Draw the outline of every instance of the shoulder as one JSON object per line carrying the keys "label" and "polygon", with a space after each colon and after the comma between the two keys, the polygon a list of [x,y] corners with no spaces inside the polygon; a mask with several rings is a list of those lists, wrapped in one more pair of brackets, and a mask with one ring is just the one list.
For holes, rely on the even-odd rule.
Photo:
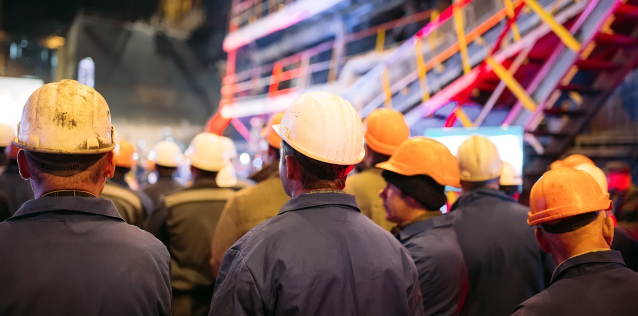
{"label": "shoulder", "polygon": [[525,316],[548,315],[553,315],[550,308],[552,304],[551,296],[549,294],[547,290],[541,292],[528,299],[516,307],[512,315],[513,316]]}
{"label": "shoulder", "polygon": [[231,198],[236,192],[231,189],[223,188],[208,188],[206,189],[185,189],[175,193],[165,196],[161,199],[166,207],[170,208],[180,204],[196,202],[211,201],[225,201]]}
{"label": "shoulder", "polygon": [[162,243],[150,233],[135,226],[122,223],[120,229],[123,230],[122,234],[114,239],[119,240],[120,244],[123,244],[132,249],[141,253],[145,253],[160,259],[164,259],[171,258],[165,245]]}

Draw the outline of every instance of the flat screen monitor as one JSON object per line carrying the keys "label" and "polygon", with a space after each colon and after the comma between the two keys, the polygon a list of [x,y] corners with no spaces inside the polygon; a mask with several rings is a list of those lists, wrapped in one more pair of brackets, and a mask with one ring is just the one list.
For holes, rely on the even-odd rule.
{"label": "flat screen monitor", "polygon": [[458,148],[466,139],[475,134],[483,136],[491,140],[496,146],[499,152],[501,159],[512,164],[519,174],[522,174],[523,164],[523,137],[524,131],[523,127],[517,126],[510,126],[508,127],[489,127],[467,128],[429,128],[425,130],[425,136],[436,140],[442,143],[450,150],[452,154],[456,156]]}
{"label": "flat screen monitor", "polygon": [[41,79],[22,78],[0,77],[0,123],[7,124],[14,128],[14,132],[17,132],[17,124],[20,122],[23,108],[30,95],[45,83]]}

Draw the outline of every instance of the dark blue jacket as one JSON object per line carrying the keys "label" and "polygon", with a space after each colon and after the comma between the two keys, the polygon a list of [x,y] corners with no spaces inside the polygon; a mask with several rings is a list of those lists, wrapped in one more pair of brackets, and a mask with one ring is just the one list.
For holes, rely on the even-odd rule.
{"label": "dark blue jacket", "polygon": [[455,218],[454,226],[467,267],[470,285],[470,316],[496,316],[509,315],[516,306],[545,288],[546,273],[550,277],[554,264],[540,249],[535,239],[532,227],[527,224],[528,208],[517,203],[505,193],[498,190],[488,189],[479,189],[462,194],[450,209]]}
{"label": "dark blue jacket", "polygon": [[616,251],[600,251],[588,253],[571,258],[562,263],[556,270],[548,288],[517,307],[513,315],[520,316],[539,315],[584,315],[607,316],[626,316],[638,314],[638,273],[626,268],[620,253]]}
{"label": "dark blue jacket", "polygon": [[454,221],[452,214],[435,217],[414,223],[402,229],[396,236],[409,252],[418,270],[420,285],[424,303],[425,315],[469,315],[469,304],[464,305],[469,289],[469,285],[466,268],[462,253],[457,241],[457,236],[452,226]]}
{"label": "dark blue jacket", "polygon": [[21,206],[25,202],[34,199],[34,194],[29,180],[25,180],[20,176],[17,161],[12,159],[4,171],[0,176],[0,192],[3,192],[7,198],[9,203],[9,210],[12,216]]}
{"label": "dark blue jacket", "polygon": [[332,191],[321,193],[314,191],[292,199],[283,206],[278,215],[262,223],[247,233],[226,252],[219,272],[209,315],[284,315],[288,316],[337,315],[385,316],[423,315],[422,298],[419,287],[417,270],[409,254],[394,237],[359,212],[354,196]]}
{"label": "dark blue jacket", "polygon": [[0,223],[0,315],[171,315],[170,257],[166,248],[150,234],[124,222],[111,202],[102,198],[72,197],[43,197],[27,202],[7,221]]}

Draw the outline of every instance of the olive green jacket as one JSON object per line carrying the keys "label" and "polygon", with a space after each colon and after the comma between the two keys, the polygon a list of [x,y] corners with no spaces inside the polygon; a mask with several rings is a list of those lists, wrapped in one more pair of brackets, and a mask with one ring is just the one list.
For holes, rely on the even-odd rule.
{"label": "olive green jacket", "polygon": [[378,168],[370,168],[362,172],[348,177],[346,181],[346,185],[344,191],[349,194],[354,195],[361,212],[387,231],[390,231],[396,224],[390,222],[385,219],[385,210],[382,200],[379,195],[380,191],[384,189],[386,183],[381,174],[383,170]]}

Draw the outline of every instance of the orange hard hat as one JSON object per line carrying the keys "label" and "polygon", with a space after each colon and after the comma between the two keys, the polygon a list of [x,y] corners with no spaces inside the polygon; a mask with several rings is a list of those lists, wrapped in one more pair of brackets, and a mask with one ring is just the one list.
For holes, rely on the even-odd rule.
{"label": "orange hard hat", "polygon": [[284,114],[284,112],[279,112],[281,113],[276,113],[272,115],[266,125],[261,132],[261,136],[268,141],[269,145],[278,149],[280,149],[281,145],[282,138],[278,135],[272,127],[274,125],[280,124]]}
{"label": "orange hard hat", "polygon": [[403,114],[395,110],[383,108],[374,111],[364,120],[364,128],[365,132],[364,137],[366,144],[373,150],[384,155],[392,155],[402,143],[408,139],[410,131],[405,121]]}
{"label": "orange hard hat", "polygon": [[405,176],[426,175],[430,177],[441,185],[460,187],[459,174],[459,167],[455,156],[451,153],[447,147],[435,140],[423,137],[414,137],[404,142],[398,148],[388,161],[376,165],[377,167],[397,173]]}
{"label": "orange hard hat", "polygon": [[587,164],[595,165],[593,161],[589,158],[583,155],[579,154],[574,154],[569,156],[563,160],[558,160],[550,164],[550,170],[553,170],[562,167],[575,167],[584,163],[589,163]]}
{"label": "orange hard hat", "polygon": [[536,182],[531,191],[530,196],[530,209],[528,223],[531,226],[562,219],[585,213],[611,209],[612,203],[607,192],[603,192],[598,182],[587,172],[569,167],[561,167],[547,172]]}
{"label": "orange hard hat", "polygon": [[17,160],[18,152],[21,150],[17,146],[12,143],[8,143],[10,144],[5,148],[5,155],[7,155],[10,159]]}
{"label": "orange hard hat", "polygon": [[135,149],[131,143],[125,140],[120,140],[116,146],[114,150],[116,161],[116,166],[126,168],[131,168],[131,165],[136,163],[137,159],[136,160]]}

